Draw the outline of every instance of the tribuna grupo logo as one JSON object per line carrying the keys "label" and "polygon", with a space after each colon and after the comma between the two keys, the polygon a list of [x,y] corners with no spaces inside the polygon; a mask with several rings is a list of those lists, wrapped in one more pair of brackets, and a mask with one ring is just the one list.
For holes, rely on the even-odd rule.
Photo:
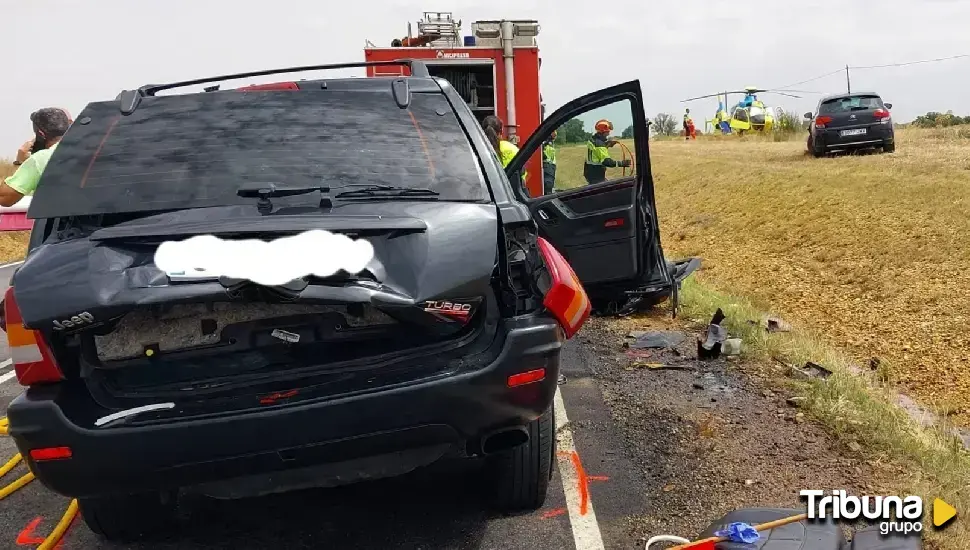
{"label": "tribuna grupo logo", "polygon": [[919,496],[858,496],[850,495],[844,490],[833,490],[827,494],[822,490],[803,490],[799,493],[802,498],[807,499],[807,514],[809,519],[857,520],[862,519],[868,520],[872,523],[878,523],[882,534],[896,533],[907,534],[922,531],[923,501]]}

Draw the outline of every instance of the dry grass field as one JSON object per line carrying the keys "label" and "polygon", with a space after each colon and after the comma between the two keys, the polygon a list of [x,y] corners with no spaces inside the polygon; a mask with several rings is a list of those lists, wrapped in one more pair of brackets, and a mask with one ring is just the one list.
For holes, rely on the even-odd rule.
{"label": "dry grass field", "polygon": [[[651,156],[665,250],[669,257],[696,255],[704,258],[704,267],[683,288],[684,317],[702,320],[719,306],[727,312],[729,331],[743,337],[756,363],[760,359],[767,373],[779,373],[775,357],[796,366],[810,360],[830,367],[836,373],[824,383],[787,382],[808,400],[804,409],[869,462],[890,465],[897,471],[891,494],[919,494],[926,503],[939,496],[960,510],[970,507],[970,455],[946,433],[946,424],[924,430],[896,404],[896,388],[949,415],[948,422],[970,426],[970,336],[964,328],[970,311],[970,251],[965,243],[970,234],[970,127],[897,131],[897,153],[856,155],[817,159],[805,154],[804,134],[792,140],[716,136],[689,142],[678,139],[651,141]],[[926,549],[970,549],[970,527],[960,522],[939,533],[927,525]],[[562,147],[557,174],[561,187],[580,186],[584,147]],[[771,335],[748,322],[767,312],[779,313],[795,325],[795,332]],[[849,365],[863,366],[863,377],[850,372]],[[879,363],[874,372],[864,367]]]}
{"label": "dry grass field", "polygon": [[[689,142],[681,140],[651,140],[651,155],[665,250],[669,256],[696,255],[705,258],[700,280],[732,294],[750,297],[760,308],[777,313],[826,336],[830,342],[849,351],[862,366],[875,358],[896,384],[923,403],[944,409],[963,425],[970,423],[970,285],[970,126],[945,129],[898,131],[896,154],[866,154],[817,159],[805,154],[804,141],[773,141],[722,136]],[[560,152],[557,178],[565,188],[580,184],[566,174],[581,174],[584,148],[564,147]]]}

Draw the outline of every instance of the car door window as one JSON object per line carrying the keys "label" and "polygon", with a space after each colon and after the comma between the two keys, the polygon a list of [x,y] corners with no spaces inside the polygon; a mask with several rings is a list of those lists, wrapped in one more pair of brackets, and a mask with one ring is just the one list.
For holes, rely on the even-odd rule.
{"label": "car door window", "polygon": [[636,173],[635,154],[637,147],[634,129],[633,102],[627,98],[619,100],[588,110],[569,119],[557,127],[553,139],[548,140],[532,155],[527,163],[526,183],[533,197],[540,188],[542,197],[590,186],[633,178]]}
{"label": "car door window", "polygon": [[[652,270],[661,254],[652,233],[653,190],[647,150],[648,129],[638,82],[630,82],[595,92],[569,103],[553,113],[527,141],[506,169],[511,182],[525,172],[528,192],[526,199],[541,236],[549,241],[563,254],[587,289],[599,296],[604,287],[622,281],[635,285],[642,277],[656,279]],[[610,295],[607,301],[624,301],[625,294]]]}

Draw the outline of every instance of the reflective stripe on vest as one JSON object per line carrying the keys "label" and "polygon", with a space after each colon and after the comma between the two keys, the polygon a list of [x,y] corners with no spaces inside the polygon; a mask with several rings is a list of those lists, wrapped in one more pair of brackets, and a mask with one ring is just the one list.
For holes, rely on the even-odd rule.
{"label": "reflective stripe on vest", "polygon": [[547,144],[543,149],[544,158],[544,162],[555,165],[556,163],[556,150],[551,144]]}
{"label": "reflective stripe on vest", "polygon": [[611,157],[607,147],[595,145],[592,141],[587,141],[587,156],[586,163],[593,165],[602,165],[604,160]]}

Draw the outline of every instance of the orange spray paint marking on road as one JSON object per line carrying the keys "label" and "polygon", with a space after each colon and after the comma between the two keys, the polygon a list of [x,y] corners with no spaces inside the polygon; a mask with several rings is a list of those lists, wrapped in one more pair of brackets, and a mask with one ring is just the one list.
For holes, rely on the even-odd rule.
{"label": "orange spray paint marking on road", "polygon": [[[36,530],[39,525],[43,521],[43,517],[38,517],[33,520],[20,532],[14,542],[20,546],[29,546],[33,547],[45,543],[46,537],[37,534]],[[62,550],[64,543],[64,537],[62,537],[54,547],[54,550]],[[76,517],[72,519],[71,526],[75,523]]]}
{"label": "orange spray paint marking on road", "polygon": [[596,475],[591,475],[586,478],[590,481],[608,481],[609,477],[608,476]]}
{"label": "orange spray paint marking on road", "polygon": [[43,519],[42,517],[37,517],[29,523],[27,525],[18,535],[15,541],[17,545],[24,546],[31,546],[38,545],[44,542],[45,538],[36,534],[36,529]]}
{"label": "orange spray paint marking on road", "polygon": [[572,450],[570,457],[577,474],[577,483],[581,498],[580,505],[580,514],[585,515],[588,513],[589,501],[588,478],[584,470],[577,452]]}
{"label": "orange spray paint marking on road", "polygon": [[543,519],[550,519],[564,514],[568,511],[564,508],[555,508],[557,509],[550,510],[543,513],[542,516]]}

